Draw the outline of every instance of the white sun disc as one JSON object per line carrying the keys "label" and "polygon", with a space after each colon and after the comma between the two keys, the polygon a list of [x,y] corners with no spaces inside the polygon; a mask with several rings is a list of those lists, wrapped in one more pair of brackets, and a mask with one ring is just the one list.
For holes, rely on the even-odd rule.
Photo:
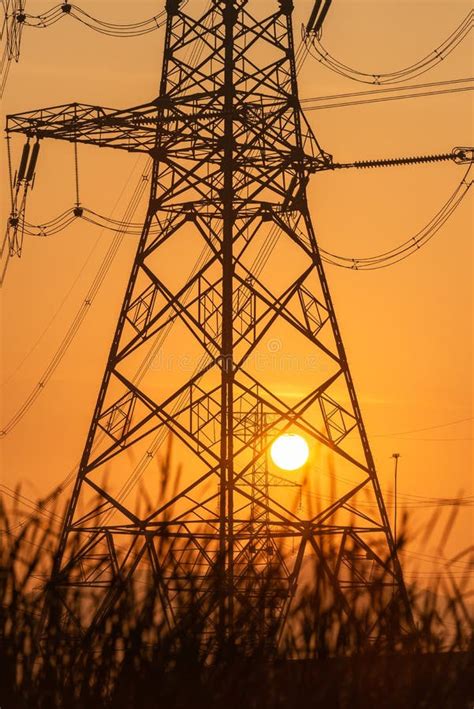
{"label": "white sun disc", "polygon": [[272,459],[276,466],[284,470],[291,471],[295,470],[303,466],[309,458],[309,448],[305,439],[301,436],[297,434],[286,433],[278,437],[273,443],[270,451]]}

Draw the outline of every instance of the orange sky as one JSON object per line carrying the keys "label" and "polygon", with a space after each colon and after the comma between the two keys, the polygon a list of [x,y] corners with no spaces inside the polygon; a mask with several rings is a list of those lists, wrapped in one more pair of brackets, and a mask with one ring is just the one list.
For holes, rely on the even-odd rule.
{"label": "orange sky", "polygon": [[[404,262],[385,270],[362,273],[327,267],[329,283],[383,488],[392,488],[393,452],[400,451],[400,491],[402,495],[448,497],[473,494],[472,418],[473,398],[473,290],[472,203],[468,198],[428,246]],[[26,238],[22,259],[12,263],[2,293],[2,424],[9,419],[37,383],[81,303],[112,237],[93,226],[75,225],[61,235],[45,239]],[[71,348],[38,401],[16,429],[2,440],[2,481],[11,487],[22,480],[25,494],[33,498],[44,495],[70,471],[80,455],[134,252],[134,237],[127,236],[106,281]],[[103,37],[67,18],[47,30],[25,29],[20,63],[12,67],[2,107],[3,114],[75,101],[119,108],[143,103],[156,95],[160,72],[162,32],[127,40]],[[452,163],[380,170],[327,173],[313,176],[310,191],[312,214],[321,246],[332,251],[352,256],[377,254],[407,239],[425,225],[454,191],[464,170]],[[469,92],[353,108],[309,112],[308,119],[321,145],[339,161],[448,151],[456,145],[472,145],[472,105]],[[438,46],[471,9],[466,1],[334,0],[324,31],[324,43],[341,61],[366,71],[389,71],[412,63]],[[81,201],[90,208],[119,218],[140,175],[145,159],[81,146]],[[43,141],[35,186],[28,203],[28,221],[40,224],[73,205],[74,195],[72,145]],[[300,97],[306,97],[370,89],[335,75],[309,58],[300,75]],[[163,4],[144,0],[121,2],[82,0],[79,5],[93,15],[112,21],[133,21],[157,14]],[[472,76],[472,47],[467,40],[433,71],[411,83]],[[471,508],[462,508],[446,553],[451,554],[473,542]],[[415,553],[435,554],[450,508],[441,508],[435,533],[428,546],[411,545]],[[295,31],[299,41],[299,26],[311,10],[311,0],[296,0]],[[30,0],[27,12],[40,14],[54,3]],[[410,508],[421,526],[432,511]],[[18,164],[23,139],[13,140],[14,165]],[[9,208],[4,190],[1,213],[4,224]],[[399,433],[438,426],[444,427],[407,434]],[[418,504],[418,497],[405,498],[411,505]],[[124,199],[115,206],[124,186]],[[3,175],[7,160],[2,152]]]}

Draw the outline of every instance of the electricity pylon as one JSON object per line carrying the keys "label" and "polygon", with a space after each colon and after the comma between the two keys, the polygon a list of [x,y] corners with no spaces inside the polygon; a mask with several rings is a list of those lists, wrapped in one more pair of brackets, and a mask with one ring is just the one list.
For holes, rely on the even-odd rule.
{"label": "electricity pylon", "polygon": [[[68,592],[94,589],[99,602],[90,621],[92,626],[102,619],[143,564],[152,570],[166,621],[172,625],[187,593],[198,597],[211,633],[230,632],[240,610],[262,613],[255,600],[261,592],[268,599],[262,621],[271,638],[281,632],[308,554],[319,557],[319,566],[338,600],[349,614],[356,594],[375,583],[389,586],[387,598],[408,601],[389,522],[308,209],[307,184],[312,173],[331,168],[331,158],[320,147],[302,113],[298,99],[291,0],[275,0],[272,13],[264,16],[258,0],[212,0],[208,10],[192,16],[193,0],[183,7],[180,0],[168,0],[164,57],[159,96],[149,103],[123,111],[74,103],[8,117],[8,131],[26,133],[28,140],[50,138],[150,154],[152,161],[149,204],[62,533],[52,585],[66,602]],[[172,434],[186,459],[184,475],[149,514],[139,514],[127,496],[134,479],[130,475],[133,456],[152,457],[162,431]],[[305,469],[307,484],[318,483],[319,505],[313,511],[292,505],[287,488],[275,489],[268,461],[268,446],[284,431],[303,434],[313,453]],[[152,370],[137,379],[133,372],[166,333],[171,351],[189,352],[196,365],[192,373],[182,366],[168,372]],[[295,353],[310,352],[311,358],[301,362],[296,355],[275,373],[276,351],[285,347]],[[202,252],[196,268],[187,277],[184,266],[188,254]],[[284,542],[293,544],[295,555],[285,554]]]}

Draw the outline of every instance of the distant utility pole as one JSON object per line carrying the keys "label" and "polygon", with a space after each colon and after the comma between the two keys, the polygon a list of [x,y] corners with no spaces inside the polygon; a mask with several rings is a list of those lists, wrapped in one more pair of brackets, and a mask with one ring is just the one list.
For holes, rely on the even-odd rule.
{"label": "distant utility pole", "polygon": [[398,466],[398,461],[400,457],[400,453],[393,453],[391,457],[395,460],[394,481],[394,528],[393,535],[395,546],[397,543],[397,488]]}

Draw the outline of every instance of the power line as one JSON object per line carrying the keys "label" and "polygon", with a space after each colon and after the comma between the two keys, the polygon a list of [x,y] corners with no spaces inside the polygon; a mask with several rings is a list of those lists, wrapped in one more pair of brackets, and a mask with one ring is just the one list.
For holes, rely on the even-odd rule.
{"label": "power line", "polygon": [[[4,426],[0,432],[0,436],[6,436],[19,424],[38,398],[66,354],[89,311],[113,263],[123,239],[123,234],[119,228],[107,251],[98,271],[82,303],[67,332],[56,351],[52,359],[40,378],[37,384],[31,391],[23,403]],[[135,190],[124,216],[125,221],[131,218],[137,209],[146,186],[146,179],[151,171],[151,164],[146,169]]]}
{"label": "power line", "polygon": [[320,247],[321,253],[325,262],[335,266],[351,270],[376,270],[394,265],[404,260],[418,251],[430,241],[453,214],[466,196],[472,185],[472,180],[469,175],[473,165],[469,165],[460,183],[441,209],[436,213],[429,223],[413,236],[391,249],[373,256],[366,257],[339,255]]}
{"label": "power line", "polygon": [[3,20],[1,29],[0,38],[4,43],[4,48],[0,64],[0,98],[3,95],[12,61],[19,62],[23,30],[27,27],[33,29],[47,29],[66,17],[72,18],[91,30],[103,35],[119,38],[130,38],[141,37],[162,28],[166,21],[166,10],[142,21],[127,23],[116,23],[105,21],[95,17],[83,10],[76,4],[65,2],[54,6],[45,12],[37,15],[26,13],[24,9],[24,3],[20,0],[3,0]]}
{"label": "power line", "polygon": [[166,16],[166,10],[142,21],[131,23],[114,23],[96,18],[75,4],[65,2],[52,8],[41,14],[35,15],[19,11],[13,12],[10,16],[6,15],[6,20],[10,19],[19,24],[37,29],[46,29],[66,17],[74,19],[91,29],[102,34],[115,37],[139,37],[154,31],[163,26]]}
{"label": "power line", "polygon": [[[403,502],[403,509],[426,509],[448,507],[474,507],[474,496],[467,497],[449,498],[426,498],[426,502]],[[322,494],[305,491],[304,496],[306,498],[317,500],[324,500],[332,502],[334,501],[331,496]],[[363,501],[358,500],[357,505],[364,508],[375,509],[379,508],[377,502]],[[391,493],[385,493],[388,498],[393,496]]]}
{"label": "power line", "polygon": [[[471,164],[454,192],[447,201],[423,229],[394,248],[376,255],[367,257],[345,256],[336,254],[320,247],[321,254],[327,263],[352,270],[374,270],[396,264],[414,253],[429,242],[458,208],[472,185],[470,177]],[[45,237],[54,235],[64,230],[77,218],[81,218],[104,229],[109,229],[115,232],[118,227],[124,234],[139,235],[142,224],[111,219],[85,207],[69,209],[45,223],[34,225],[28,222],[23,222],[20,226],[29,236]],[[344,165],[334,164],[335,168],[348,166],[362,167],[380,163],[393,164],[391,160],[381,161],[368,161]],[[409,160],[413,163],[423,158],[404,159],[397,159],[397,164],[405,164]],[[442,154],[441,159],[452,159],[452,153]],[[158,234],[160,226],[150,229],[152,234]],[[436,156],[427,156],[425,161],[432,161]]]}
{"label": "power line", "polygon": [[408,90],[414,90],[452,85],[463,84],[474,81],[474,77],[466,77],[433,82],[392,87],[386,87],[362,91],[335,94],[312,97],[300,98],[300,102],[306,111],[305,104],[351,98],[356,98],[383,95]]}
{"label": "power line", "polygon": [[[101,240],[96,240],[80,269],[77,275],[72,282],[65,294],[61,299],[58,306],[47,324],[38,337],[7,378],[2,381],[0,386],[5,387],[9,382],[22,367],[35,351],[53,325],[71,294],[73,292],[91,259],[99,246]],[[126,189],[139,162],[138,158],[112,209],[112,213],[114,212],[122,198]],[[116,230],[121,221],[118,220],[107,219],[116,224]]]}
{"label": "power line", "polygon": [[448,427],[473,420],[473,416],[465,418],[443,423],[421,428],[398,432],[385,434],[373,434],[372,437],[389,437],[405,435],[433,430]]}
{"label": "power line", "polygon": [[352,80],[362,83],[377,85],[400,83],[407,79],[422,75],[433,68],[451,54],[456,48],[467,36],[472,29],[474,14],[472,9],[459,25],[445,41],[422,59],[404,68],[391,72],[364,72],[353,68],[338,60],[325,49],[317,35],[307,34],[305,38],[310,55],[327,68],[334,72]]}
{"label": "power line", "polygon": [[[442,88],[420,91],[415,91],[415,89],[420,89],[424,86],[430,86],[456,84],[467,81],[472,81],[472,79],[454,80],[439,82],[432,84],[380,89],[376,91],[360,92],[353,94],[343,94],[326,97],[325,101],[331,99],[330,103],[322,103],[324,97],[316,97],[312,99],[303,99],[310,105],[303,105],[304,112],[309,111],[322,110],[345,107],[361,106],[376,103],[381,103],[389,101],[411,99],[440,95],[461,93],[474,90],[473,86],[452,86],[451,88],[441,89]],[[341,100],[340,99],[346,96],[360,96],[360,98]],[[400,93],[408,89],[413,90],[409,93]],[[385,92],[398,92],[386,96]]]}
{"label": "power line", "polygon": [[415,552],[410,550],[402,549],[400,552],[401,554],[413,557],[432,564],[439,565],[447,565],[451,568],[455,567],[461,570],[465,570],[472,569],[474,562],[466,563],[459,563],[457,562],[451,563],[451,560],[428,554],[419,552]]}
{"label": "power line", "polygon": [[470,441],[474,440],[472,437],[464,437],[460,438],[414,438],[408,439],[402,438],[398,438],[398,440],[408,441],[431,442],[453,442]]}

